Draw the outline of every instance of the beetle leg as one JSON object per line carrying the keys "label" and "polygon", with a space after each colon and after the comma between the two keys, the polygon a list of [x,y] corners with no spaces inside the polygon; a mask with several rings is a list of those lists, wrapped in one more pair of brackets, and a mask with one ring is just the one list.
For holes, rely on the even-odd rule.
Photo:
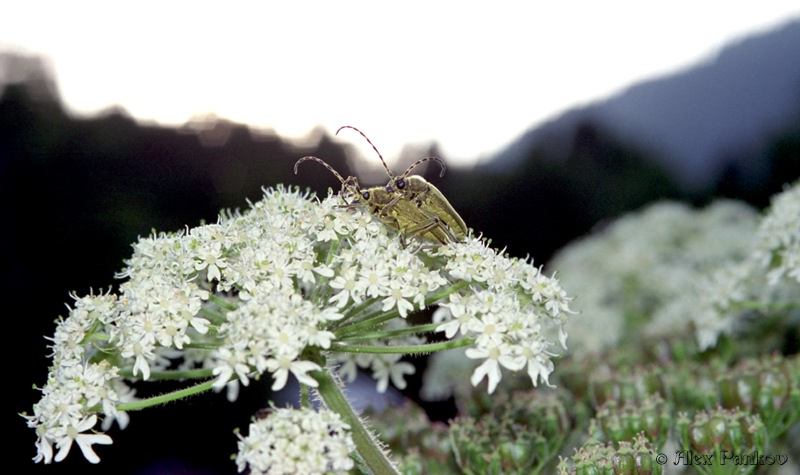
{"label": "beetle leg", "polygon": [[399,221],[395,216],[391,215],[384,216],[380,216],[380,219],[392,222],[389,224],[399,231],[399,235],[401,246],[405,249],[406,247],[405,234],[401,228]]}
{"label": "beetle leg", "polygon": [[450,229],[436,216],[425,212],[428,217],[428,220],[410,228],[403,230],[403,234],[406,234],[413,238],[420,236],[424,236],[426,233],[438,230],[442,232],[445,237],[445,241],[442,241],[438,236],[437,238],[442,244],[446,244],[446,242],[456,242],[458,241],[456,237]]}

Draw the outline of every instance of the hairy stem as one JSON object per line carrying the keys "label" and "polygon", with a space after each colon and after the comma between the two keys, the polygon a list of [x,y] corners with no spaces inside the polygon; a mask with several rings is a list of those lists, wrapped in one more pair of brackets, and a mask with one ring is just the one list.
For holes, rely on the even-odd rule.
{"label": "hairy stem", "polygon": [[210,390],[215,382],[215,378],[187,388],[132,402],[118,405],[117,409],[121,411],[129,411],[140,410],[145,408],[159,405],[176,400],[185,398]]}
{"label": "hairy stem", "polygon": [[345,422],[349,425],[358,453],[371,472],[376,475],[397,475],[397,471],[382,448],[380,442],[369,432],[344,395],[338,383],[327,369],[312,373],[313,378],[319,383],[317,391],[329,409],[340,415]]}
{"label": "hairy stem", "polygon": [[358,353],[383,354],[424,354],[472,345],[476,341],[473,339],[465,338],[465,339],[418,345],[396,346],[374,345],[347,345],[335,343],[331,345],[331,351]]}

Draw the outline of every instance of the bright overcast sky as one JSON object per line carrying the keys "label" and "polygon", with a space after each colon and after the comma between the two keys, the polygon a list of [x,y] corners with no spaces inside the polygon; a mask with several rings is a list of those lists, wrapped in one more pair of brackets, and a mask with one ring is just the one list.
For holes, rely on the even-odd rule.
{"label": "bright overcast sky", "polygon": [[[526,2],[355,2],[344,0],[324,2],[213,2],[141,1],[127,3],[82,1],[50,2],[20,0],[3,7],[0,17],[0,48],[50,56],[62,96],[70,110],[84,115],[118,104],[139,119],[179,125],[191,118],[211,113],[235,121],[273,129],[288,136],[303,136],[318,124],[333,132],[339,125],[352,124],[364,130],[388,158],[397,157],[403,144],[437,140],[448,160],[467,160],[486,156],[518,137],[523,131],[569,107],[607,96],[637,81],[668,73],[709,57],[726,43],[800,17],[800,1],[654,1],[631,0]],[[359,138],[348,135],[345,139],[361,145]]]}

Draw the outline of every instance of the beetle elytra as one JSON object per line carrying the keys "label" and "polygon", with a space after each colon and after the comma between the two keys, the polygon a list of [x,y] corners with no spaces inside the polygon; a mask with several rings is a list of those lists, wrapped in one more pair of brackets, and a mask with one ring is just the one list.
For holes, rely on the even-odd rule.
{"label": "beetle elytra", "polygon": [[[352,195],[355,201],[367,206],[369,210],[386,224],[399,231],[403,247],[407,238],[423,238],[443,244],[460,241],[467,235],[467,226],[439,189],[419,175],[408,175],[414,168],[427,161],[436,161],[442,168],[440,176],[445,173],[445,166],[441,159],[434,157],[428,157],[418,160],[408,167],[402,175],[394,176],[380,153],[364,133],[352,126],[342,126],[336,133],[346,128],[353,129],[364,137],[378,155],[389,178],[387,185],[362,189],[356,177],[350,175],[346,180],[334,169],[323,160],[312,156],[303,157],[296,162],[294,169],[296,175],[300,163],[310,160],[318,162],[330,171],[342,184],[341,196]],[[345,201],[350,207],[354,203]]]}

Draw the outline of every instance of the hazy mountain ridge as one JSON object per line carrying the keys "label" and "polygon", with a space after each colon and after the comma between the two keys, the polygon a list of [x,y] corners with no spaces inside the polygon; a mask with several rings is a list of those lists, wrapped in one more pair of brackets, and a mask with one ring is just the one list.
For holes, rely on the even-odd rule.
{"label": "hazy mountain ridge", "polygon": [[[549,155],[562,156],[579,126],[586,123],[594,123],[618,137],[650,152],[681,181],[692,186],[702,185],[715,180],[727,160],[744,158],[749,152],[754,153],[773,134],[800,120],[800,20],[795,20],[773,30],[746,38],[725,47],[715,56],[690,68],[671,75],[637,84],[605,100],[568,111],[556,118],[532,129],[495,157],[494,167],[506,168],[523,160],[537,149],[543,149]],[[748,160],[744,167],[758,168],[757,160]]]}

